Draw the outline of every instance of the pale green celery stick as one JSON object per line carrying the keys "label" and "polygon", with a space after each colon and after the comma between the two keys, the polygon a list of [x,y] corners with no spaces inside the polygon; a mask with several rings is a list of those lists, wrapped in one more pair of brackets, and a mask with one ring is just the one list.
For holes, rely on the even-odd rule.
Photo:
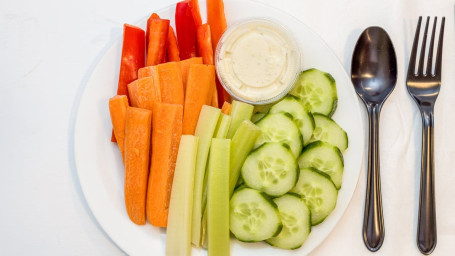
{"label": "pale green celery stick", "polygon": [[230,170],[229,166],[230,162],[230,152],[231,140],[227,139],[218,139],[214,138],[212,142],[210,153],[208,168],[208,183],[207,206],[207,222],[208,256],[230,256],[230,242],[229,219],[229,174]]}
{"label": "pale green celery stick", "polygon": [[202,219],[202,239],[201,237],[202,247],[206,249],[207,249],[208,245],[207,232],[207,208],[205,208]]}
{"label": "pale green celery stick", "polygon": [[239,178],[241,168],[246,158],[250,152],[253,148],[257,139],[261,132],[260,128],[248,120],[244,120],[240,125],[232,139],[231,151],[230,168],[230,194],[231,196]]}
{"label": "pale green celery stick", "polygon": [[231,139],[242,122],[242,121],[247,120],[251,120],[254,108],[252,105],[234,100],[232,104],[230,112],[230,116],[232,117],[231,124],[228,131],[227,138]]}
{"label": "pale green celery stick", "polygon": [[232,119],[231,116],[221,113],[218,122],[216,129],[215,128],[214,138],[226,138],[231,122]]}
{"label": "pale green celery stick", "polygon": [[[231,121],[231,116],[221,113],[217,124],[217,128],[215,130],[213,138],[226,138],[227,134]],[[205,212],[206,203],[207,197],[207,176],[206,174],[204,181],[203,190],[202,207],[202,211]],[[204,236],[204,232],[206,227],[203,224],[202,229],[202,239]]]}
{"label": "pale green celery stick", "polygon": [[192,218],[193,198],[194,178],[199,138],[191,135],[182,135],[179,148],[174,175],[171,195],[169,209],[168,223],[166,235],[166,256],[187,256],[191,255],[191,230]]}
{"label": "pale green celery stick", "polygon": [[198,247],[201,245],[201,222],[203,210],[202,199],[203,195],[205,172],[211,140],[213,136],[221,111],[220,109],[204,105],[201,110],[195,132],[195,136],[200,137],[196,162],[196,166],[194,186],[193,208],[192,221],[192,238],[191,240],[194,245]]}

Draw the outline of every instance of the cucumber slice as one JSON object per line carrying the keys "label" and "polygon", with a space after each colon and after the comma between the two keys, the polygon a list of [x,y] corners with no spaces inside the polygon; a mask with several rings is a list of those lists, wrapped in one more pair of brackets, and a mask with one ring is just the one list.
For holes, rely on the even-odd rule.
{"label": "cucumber slice", "polygon": [[333,145],[320,141],[315,142],[311,143],[304,148],[302,153],[298,160],[299,167],[302,168],[312,167],[316,169],[329,175],[331,179],[335,185],[337,189],[340,189],[342,181],[343,169],[344,168],[343,157],[339,149]]}
{"label": "cucumber slice", "polygon": [[301,72],[293,88],[290,92],[290,94],[299,97],[305,109],[314,113],[319,113],[330,116],[335,112],[337,105],[337,92],[335,79],[328,73],[315,69],[314,68]]}
{"label": "cucumber slice", "polygon": [[266,240],[266,242],[273,246],[285,249],[296,249],[302,246],[311,231],[311,217],[309,209],[299,195],[291,193],[274,199],[274,202],[277,204],[279,212],[283,225],[282,231],[275,237]]}
{"label": "cucumber slice", "polygon": [[312,138],[310,140],[311,142],[320,140],[326,142],[335,146],[339,148],[342,153],[348,148],[348,137],[346,132],[333,120],[329,117],[319,114],[315,114],[313,115],[315,122],[316,126],[313,132]]}
{"label": "cucumber slice", "polygon": [[265,240],[275,236],[281,232],[282,228],[282,223],[278,212],[277,205],[265,193],[249,188],[242,186],[235,191],[230,201],[230,229],[237,239],[244,242],[255,242]]}
{"label": "cucumber slice", "polygon": [[262,119],[267,113],[258,112],[254,114],[253,115],[251,119],[252,122],[255,123],[256,123]]}
{"label": "cucumber slice", "polygon": [[283,145],[278,143],[266,143],[261,146],[249,154],[244,163],[241,172],[245,184],[250,187],[261,191],[273,196],[279,196],[284,194],[294,187],[297,181],[298,175],[298,165],[292,153],[289,149],[287,145]]}
{"label": "cucumber slice", "polygon": [[274,142],[287,144],[296,158],[298,157],[302,149],[303,145],[302,141],[302,137],[298,128],[294,122],[289,114],[285,113],[277,113],[275,114],[268,114],[257,123],[262,132],[256,141],[255,148],[267,142]]}
{"label": "cucumber slice", "polygon": [[309,141],[313,133],[314,128],[315,124],[314,120],[310,112],[306,111],[303,106],[295,96],[289,95],[283,99],[272,107],[269,113],[288,113],[292,116],[294,121],[302,134],[303,140],[304,145],[308,144]]}
{"label": "cucumber slice", "polygon": [[330,179],[329,176],[313,168],[302,168],[300,171],[300,177],[295,187],[290,191],[301,195],[305,203],[309,208],[311,212],[311,224],[316,225],[320,223],[332,212],[336,205],[337,199],[338,191],[333,183]]}

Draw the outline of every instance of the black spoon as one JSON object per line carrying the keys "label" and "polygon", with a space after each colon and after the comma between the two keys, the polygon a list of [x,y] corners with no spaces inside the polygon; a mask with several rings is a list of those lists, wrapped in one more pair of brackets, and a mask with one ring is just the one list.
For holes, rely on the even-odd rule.
{"label": "black spoon", "polygon": [[391,41],[387,33],[381,27],[369,27],[362,33],[357,42],[353,54],[351,66],[351,77],[355,90],[364,103],[367,109],[369,120],[369,142],[368,163],[367,186],[363,230],[363,236],[366,247],[371,251],[376,252],[381,246],[384,239],[384,227],[381,190],[379,160],[379,117],[382,106],[385,101],[394,88],[397,80],[397,68],[395,51]]}

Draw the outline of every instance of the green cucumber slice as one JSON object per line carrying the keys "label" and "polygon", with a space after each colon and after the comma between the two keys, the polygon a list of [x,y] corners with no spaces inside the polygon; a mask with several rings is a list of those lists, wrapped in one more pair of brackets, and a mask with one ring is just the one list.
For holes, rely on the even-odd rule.
{"label": "green cucumber slice", "polygon": [[292,153],[289,149],[287,145],[283,145],[278,143],[266,143],[261,146],[249,154],[244,163],[241,172],[245,184],[250,187],[266,193],[271,196],[279,196],[286,193],[293,188],[297,181],[298,176],[298,165]]}
{"label": "green cucumber slice", "polygon": [[293,88],[289,93],[299,98],[305,109],[314,113],[319,113],[330,116],[335,112],[337,105],[337,92],[335,79],[328,73],[315,69],[309,69],[301,73],[295,83]]}
{"label": "green cucumber slice", "polygon": [[292,116],[294,121],[302,134],[303,140],[304,145],[308,144],[309,141],[313,133],[314,128],[315,124],[312,114],[310,112],[306,111],[302,104],[300,103],[299,99],[292,95],[288,95],[283,99],[276,104],[270,109],[269,113],[288,113]]}
{"label": "green cucumber slice", "polygon": [[245,242],[256,242],[268,239],[277,235],[282,231],[282,223],[279,215],[277,206],[269,196],[262,192],[242,186],[235,191],[230,201],[230,230],[238,240]]}
{"label": "green cucumber slice", "polygon": [[315,142],[311,143],[304,148],[302,153],[298,160],[299,168],[305,168],[312,167],[316,169],[329,175],[331,179],[335,185],[337,189],[340,189],[342,181],[343,169],[344,169],[343,156],[338,148],[330,144],[320,141]]}
{"label": "green cucumber slice", "polygon": [[310,140],[311,142],[320,140],[326,142],[335,146],[339,148],[342,153],[348,148],[348,137],[346,132],[333,120],[329,117],[324,115],[318,114],[313,115],[315,122],[316,126],[313,132],[312,138]]}
{"label": "green cucumber slice", "polygon": [[338,191],[333,183],[330,179],[329,176],[313,168],[302,168],[300,171],[300,177],[295,187],[290,191],[301,195],[305,203],[309,208],[311,212],[311,224],[316,225],[320,223],[332,212],[336,205],[337,199]]}
{"label": "green cucumber slice", "polygon": [[293,193],[289,193],[273,200],[277,204],[279,213],[283,224],[283,230],[276,236],[265,241],[273,246],[285,249],[296,249],[302,246],[311,231],[311,215],[309,209],[299,195]]}
{"label": "green cucumber slice", "polygon": [[261,130],[262,132],[256,141],[255,148],[267,142],[274,142],[287,144],[296,158],[298,157],[302,149],[303,145],[302,141],[302,137],[299,130],[297,126],[292,119],[292,116],[286,113],[278,113],[274,114],[268,114],[263,118],[256,124]]}

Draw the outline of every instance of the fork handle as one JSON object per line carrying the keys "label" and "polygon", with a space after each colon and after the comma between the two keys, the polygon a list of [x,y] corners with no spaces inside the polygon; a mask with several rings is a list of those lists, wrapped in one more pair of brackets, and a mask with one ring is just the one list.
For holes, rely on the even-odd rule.
{"label": "fork handle", "polygon": [[373,105],[367,105],[367,109],[369,118],[369,139],[368,162],[367,185],[365,207],[363,227],[363,236],[366,247],[373,252],[377,251],[382,245],[384,238],[384,229],[382,205],[381,186],[380,178],[379,157],[379,116],[381,107],[378,103]]}
{"label": "fork handle", "polygon": [[436,222],[435,196],[434,189],[434,120],[433,109],[426,111],[422,111],[422,149],[421,170],[420,189],[419,212],[418,220],[417,243],[420,251],[424,254],[429,254],[434,250],[437,241]]}

